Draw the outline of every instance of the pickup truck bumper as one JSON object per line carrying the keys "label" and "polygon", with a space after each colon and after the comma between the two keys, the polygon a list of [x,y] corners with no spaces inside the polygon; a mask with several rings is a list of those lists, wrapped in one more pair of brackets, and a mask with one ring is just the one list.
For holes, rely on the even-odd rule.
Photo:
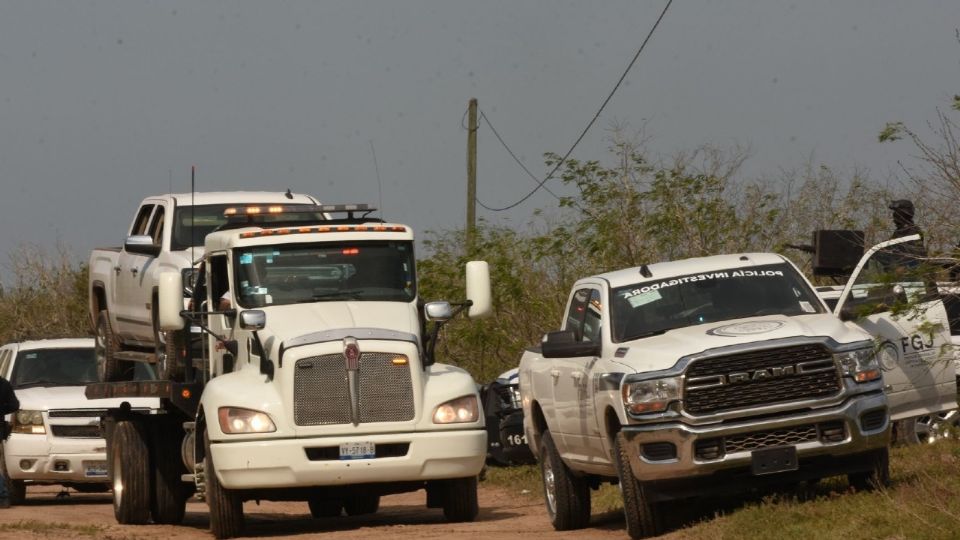
{"label": "pickup truck bumper", "polygon": [[[458,431],[422,432],[258,441],[216,442],[210,446],[217,477],[226,489],[242,489],[282,488],[432,480],[468,477],[478,475],[485,463],[487,436],[484,430],[464,430]],[[340,443],[372,442],[380,449],[388,449],[396,457],[380,457],[368,459],[339,460]]]}
{"label": "pickup truck bumper", "polygon": [[[699,426],[677,423],[623,426],[622,430],[627,442],[633,474],[640,481],[659,481],[703,476],[738,470],[750,478],[754,450],[788,446],[795,447],[799,469],[810,468],[805,462],[833,461],[838,464],[845,463],[844,457],[865,455],[889,445],[890,425],[885,396],[878,393],[856,396],[838,407],[816,410],[782,417]],[[854,467],[869,467],[869,461],[853,458]],[[669,456],[669,443],[675,446],[675,456]]]}
{"label": "pickup truck bumper", "polygon": [[51,444],[45,436],[13,434],[4,444],[3,457],[7,471],[11,479],[50,484],[69,483],[104,483],[108,481],[104,439],[91,439],[68,441],[64,444]]}

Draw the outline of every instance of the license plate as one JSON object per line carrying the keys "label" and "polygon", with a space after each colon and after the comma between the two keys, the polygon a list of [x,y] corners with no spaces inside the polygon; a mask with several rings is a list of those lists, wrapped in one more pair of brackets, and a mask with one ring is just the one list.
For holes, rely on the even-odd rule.
{"label": "license plate", "polygon": [[103,477],[103,478],[107,477],[107,466],[106,462],[94,462],[90,463],[84,463],[84,473],[85,477],[94,477],[98,478]]}
{"label": "license plate", "polygon": [[796,447],[792,446],[786,447],[779,447],[753,451],[751,454],[752,462],[752,475],[763,475],[798,470],[798,465]]}
{"label": "license plate", "polygon": [[370,459],[376,457],[375,443],[371,442],[349,442],[340,444],[339,459],[341,460]]}

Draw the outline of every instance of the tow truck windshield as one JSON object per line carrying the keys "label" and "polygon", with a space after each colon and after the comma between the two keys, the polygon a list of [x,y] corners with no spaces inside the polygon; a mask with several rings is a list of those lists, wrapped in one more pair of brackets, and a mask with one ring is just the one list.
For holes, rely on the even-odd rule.
{"label": "tow truck windshield", "polygon": [[238,304],[245,308],[301,303],[332,301],[389,301],[412,302],[416,297],[415,263],[412,242],[362,242],[310,244],[287,244],[247,247],[234,250],[235,285]]}
{"label": "tow truck windshield", "polygon": [[767,315],[799,315],[821,313],[825,311],[814,292],[789,264],[775,264],[731,269],[641,282],[612,290],[612,328],[614,341],[623,342],[663,333],[672,329],[713,322]]}

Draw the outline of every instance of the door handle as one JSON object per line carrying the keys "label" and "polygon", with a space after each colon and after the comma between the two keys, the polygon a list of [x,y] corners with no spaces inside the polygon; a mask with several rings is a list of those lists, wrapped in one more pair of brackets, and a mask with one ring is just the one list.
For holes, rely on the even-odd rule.
{"label": "door handle", "polygon": [[118,274],[122,271],[122,267],[118,265],[114,267],[114,270],[117,275]]}
{"label": "door handle", "polygon": [[579,382],[582,378],[584,374],[583,372],[579,371],[575,371],[571,373],[571,375],[574,380]]}
{"label": "door handle", "polygon": [[131,274],[135,277],[138,273],[138,269],[136,267],[132,267],[130,270]]}
{"label": "door handle", "polygon": [[554,380],[556,380],[558,379],[560,375],[560,371],[557,369],[552,369],[551,368],[550,373]]}

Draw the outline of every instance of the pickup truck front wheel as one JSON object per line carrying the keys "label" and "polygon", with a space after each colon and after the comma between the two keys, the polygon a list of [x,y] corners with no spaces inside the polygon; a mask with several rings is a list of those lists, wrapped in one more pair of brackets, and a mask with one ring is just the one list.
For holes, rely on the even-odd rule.
{"label": "pickup truck front wheel", "polygon": [[625,437],[622,432],[616,434],[614,450],[627,527],[627,534],[634,539],[643,538],[656,535],[661,531],[660,522],[655,503],[651,502],[645,492],[643,484],[636,479],[632,472]]}
{"label": "pickup truck front wheel", "polygon": [[101,382],[119,381],[128,372],[130,367],[128,363],[117,359],[116,354],[119,349],[119,343],[112,331],[107,310],[101,310],[98,315],[95,331],[95,354],[97,365],[97,374]]}
{"label": "pickup truck front wheel", "polygon": [[890,481],[889,472],[889,452],[887,448],[883,448],[875,453],[872,459],[872,468],[868,471],[848,474],[848,483],[858,491],[871,491],[889,486]]}
{"label": "pickup truck front wheel", "polygon": [[541,437],[540,456],[541,473],[548,515],[554,528],[559,531],[580,529],[586,527],[589,523],[591,512],[591,499],[589,486],[585,479],[574,475],[561,459],[548,429]]}

